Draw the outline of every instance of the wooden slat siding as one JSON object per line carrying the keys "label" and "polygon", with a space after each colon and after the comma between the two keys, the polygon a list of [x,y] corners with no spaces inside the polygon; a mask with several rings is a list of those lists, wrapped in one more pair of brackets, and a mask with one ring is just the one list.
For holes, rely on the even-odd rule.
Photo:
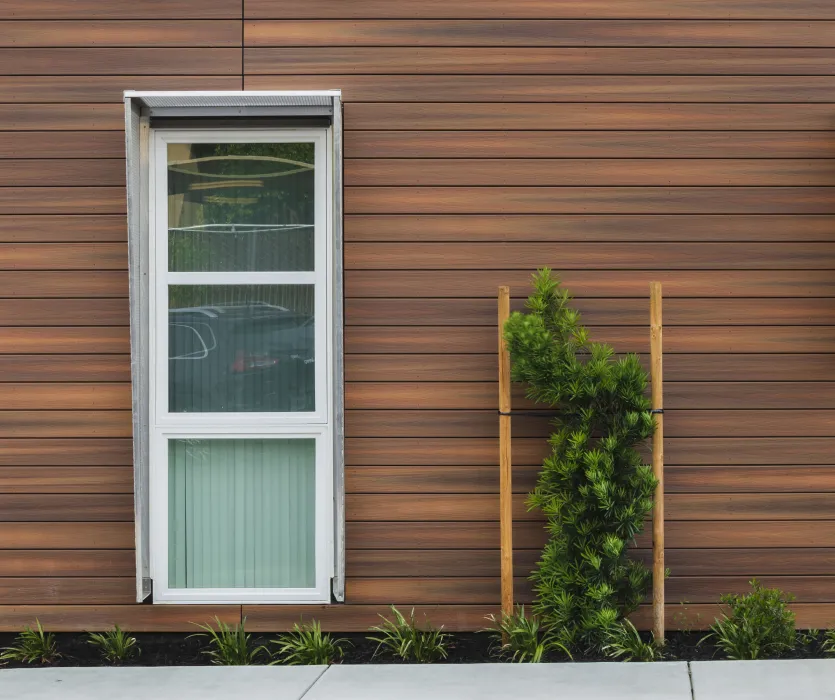
{"label": "wooden slat siding", "polygon": [[[782,158],[831,159],[835,154],[831,131],[758,131],[748,132],[619,130],[615,131],[447,131],[346,131],[345,158],[492,158],[658,158],[671,161],[669,166],[674,169],[676,161],[683,158],[746,158],[765,159]],[[705,170],[710,174],[712,164],[704,163]],[[714,185],[724,184],[718,177]],[[346,186],[355,185],[352,181],[346,180]],[[607,212],[591,211],[594,215]]]}
{"label": "wooden slat siding", "polygon": [[74,521],[105,521],[128,522],[133,520],[133,494],[0,494],[0,522],[20,522],[43,521],[55,522]]}
{"label": "wooden slat siding", "polygon": [[98,297],[123,298],[128,296],[128,278],[126,270],[114,271],[85,270],[72,272],[54,271],[45,272],[31,271],[0,271],[0,298],[28,298],[37,297],[61,298],[76,297],[83,298]]}
{"label": "wooden slat siding", "polygon": [[[712,465],[702,466],[674,465],[669,468],[667,489],[668,493],[715,493],[719,494],[740,493],[830,493],[835,492],[835,465],[767,466]],[[409,493],[419,480],[422,493],[498,493],[498,478],[492,465],[458,465],[376,466],[351,466],[346,471],[346,490],[350,493]],[[515,493],[528,494],[536,484],[540,469],[539,465],[522,465],[514,466],[513,489]]]}
{"label": "wooden slat siding", "polygon": [[[665,372],[669,381],[730,381],[739,382],[762,381],[803,381],[826,382],[835,381],[835,354],[760,354],[734,355],[718,354],[670,354]],[[346,357],[346,380],[350,382],[421,381],[425,382],[464,381],[490,382],[495,379],[496,354],[447,355],[427,353],[410,355],[370,355],[354,354]],[[0,356],[0,380],[4,380],[3,370],[7,359]],[[74,363],[73,358],[65,358],[68,364]]]}
{"label": "wooden slat siding", "polygon": [[136,592],[136,582],[134,576],[114,578],[100,573],[86,578],[55,577],[20,578],[0,577],[0,603],[21,605],[40,604],[82,604],[93,598],[100,604],[127,604],[135,602]]}
{"label": "wooden slat siding", "polygon": [[[585,48],[540,48],[358,47],[316,48],[244,48],[245,71],[250,74],[325,74],[342,73],[375,74],[383,70],[388,74],[414,74],[418,68],[422,74],[517,74],[540,75],[575,74],[722,75],[832,75],[835,51],[828,48],[595,48],[592,52]],[[33,54],[19,69],[13,64],[10,72],[40,72],[34,66],[42,66],[47,58]],[[221,69],[207,71],[193,70],[200,62],[185,60],[184,72],[227,73]],[[113,54],[116,64],[112,72],[124,72],[124,59],[118,54]],[[223,49],[200,49],[216,53],[220,62]],[[151,62],[143,72],[159,72]],[[0,48],[0,59],[5,58],[4,50]]]}
{"label": "wooden slat siding", "polygon": [[0,576],[31,577],[122,577],[133,576],[135,564],[134,551],[129,549],[105,550],[59,550],[4,550],[0,552]]}
{"label": "wooden slat siding", "polygon": [[[751,410],[678,410],[667,408],[669,414],[665,422],[665,435],[670,438],[685,437],[710,437],[721,433],[729,437],[775,437],[810,436],[825,437],[835,435],[835,410],[760,410]],[[347,410],[346,415],[346,433],[356,437],[499,437],[496,410],[434,410],[415,402],[412,406],[398,410]],[[551,418],[547,417],[519,416],[513,420],[513,437],[547,437],[550,431]]]}
{"label": "wooden slat siding", "polygon": [[4,0],[0,12],[0,18],[18,20],[51,20],[55,19],[70,20],[126,19],[237,19],[241,17],[241,0],[176,0],[109,0],[105,3],[95,0]]}
{"label": "wooden slat siding", "polygon": [[[57,156],[66,159],[74,158],[87,159],[111,158],[115,159],[124,158],[124,134],[117,131],[36,131],[22,135],[14,131],[1,131],[0,136],[0,158],[35,159],[44,159],[50,162],[34,163],[31,167],[42,166],[45,170]],[[123,186],[123,181],[115,181],[110,184]]]}
{"label": "wooden slat siding", "polygon": [[[386,0],[354,0],[348,4],[340,0],[287,0],[278,5],[272,0],[247,0],[244,7],[246,19],[436,19],[440,18],[467,19],[629,19],[687,20],[692,19],[812,20],[835,19],[835,9],[824,0],[690,0],[590,0],[580,3],[569,0],[520,0],[509,5],[505,0],[424,0],[414,3],[391,3]],[[37,5],[48,0],[38,0]]]}
{"label": "wooden slat siding", "polygon": [[97,159],[27,160],[16,159],[12,160],[0,160],[0,187],[21,186],[38,187],[47,186],[60,187],[68,185],[77,186],[110,186],[119,182],[125,173],[125,161],[120,159]]}
{"label": "wooden slat siding", "polygon": [[282,89],[327,89],[339,84],[345,101],[422,103],[427,102],[591,102],[632,103],[636,102],[801,103],[831,103],[835,80],[833,76],[794,76],[790,79],[779,76],[674,76],[603,76],[491,75],[487,76],[465,75],[410,75],[407,80],[401,75],[361,75],[336,72],[330,75],[245,75],[245,88],[253,90]]}
{"label": "wooden slat siding", "polygon": [[25,493],[44,493],[48,494],[67,493],[114,493],[133,494],[133,471],[131,467],[0,467],[0,493],[8,494]]}
{"label": "wooden slat siding", "polygon": [[129,383],[28,383],[0,383],[0,410],[20,410],[49,409],[53,410],[70,409],[102,410],[107,409],[131,410],[131,388]]}
{"label": "wooden slat siding", "polygon": [[[247,21],[244,25],[244,44],[253,47],[307,47],[328,48],[336,46],[509,47],[754,47],[835,47],[835,22],[771,21],[707,21],[563,20],[491,20],[363,20],[309,20]],[[49,23],[31,23],[35,26]]]}
{"label": "wooden slat siding", "polygon": [[[724,131],[731,130],[765,131],[784,130],[831,130],[835,124],[830,105],[800,104],[739,104],[557,103],[400,103],[348,102],[344,108],[345,119],[351,130],[381,130],[412,131],[418,123],[422,131],[449,130],[452,124],[464,130],[651,130],[673,131],[688,130]],[[47,113],[31,108],[35,119],[45,119]]]}
{"label": "wooden slat siding", "polygon": [[23,355],[0,355],[0,382],[130,382],[130,356],[126,354],[64,355],[46,355],[27,354]]}
{"label": "wooden slat siding", "polygon": [[85,411],[81,410],[45,410],[19,411],[0,411],[0,438],[56,438],[67,437],[90,438],[132,438],[131,410],[114,411],[110,410]]}
{"label": "wooden slat siding", "polygon": [[0,550],[59,550],[66,551],[68,556],[72,556],[72,550],[79,549],[114,550],[133,550],[135,539],[134,523],[129,522],[4,522],[0,526]]}
{"label": "wooden slat siding", "polygon": [[117,187],[8,187],[0,188],[0,214],[21,214],[36,213],[59,214],[124,214],[126,210],[124,186]]}
{"label": "wooden slat siding", "polygon": [[[766,298],[762,299],[740,298],[722,299],[696,298],[692,299],[670,299],[665,306],[665,326],[733,326],[779,324],[790,326],[835,326],[835,304],[831,298]],[[495,305],[491,299],[421,299],[382,298],[378,299],[346,299],[346,324],[352,325],[483,326],[490,325]],[[645,326],[646,300],[622,298],[575,299],[574,307],[582,313],[585,322],[601,326]],[[512,311],[524,311],[526,299],[512,299],[511,306]]]}
{"label": "wooden slat siding", "polygon": [[124,354],[130,352],[129,328],[125,326],[119,327],[99,326],[101,327],[7,327],[0,335],[0,354],[62,355],[66,354],[117,353]]}
{"label": "wooden slat siding", "polygon": [[[77,47],[81,48],[102,47],[146,47],[150,48],[167,47],[241,47],[241,20],[228,20],[224,21],[152,19],[144,20],[96,20],[82,21],[0,21],[0,47],[26,48],[41,47]],[[797,46],[819,46],[811,36],[809,43],[798,43]],[[803,41],[798,34],[798,42]]]}
{"label": "wooden slat siding", "polygon": [[[393,159],[353,159],[345,162],[345,178],[355,186],[658,186],[710,186],[720,181],[724,186],[831,186],[835,181],[835,160],[752,159],[716,160],[707,172],[703,160],[629,159],[463,159],[455,160],[433,159]],[[77,184],[103,184],[114,165],[84,173],[85,180]],[[58,182],[48,181],[43,184],[60,184],[64,172],[73,173],[77,167],[74,161],[67,161],[70,165],[61,164],[53,176]],[[7,164],[0,164],[0,177]],[[35,177],[35,168],[31,168],[31,177]]]}
{"label": "wooden slat siding", "polygon": [[[0,244],[0,269],[11,270],[73,270],[94,270],[98,269],[127,270],[127,243],[6,243]],[[41,188],[27,188],[23,191],[28,193],[33,201]],[[71,199],[72,193],[71,188],[61,188],[67,199]],[[3,190],[0,190],[0,201],[2,201]]]}
{"label": "wooden slat siding", "polygon": [[12,215],[0,216],[0,243],[43,243],[48,242],[79,243],[83,242],[110,243],[117,242],[124,245],[127,237],[127,228],[125,218],[120,215],[79,215],[75,216],[27,214],[18,216]]}
{"label": "wooden slat siding", "polygon": [[6,76],[41,75],[77,75],[81,74],[100,75],[240,75],[240,48],[156,48],[152,50],[139,47],[133,48],[0,48],[0,63]]}
{"label": "wooden slat siding", "polygon": [[[494,187],[484,188],[462,187],[347,187],[345,191],[345,212],[351,214],[397,214],[412,211],[418,213],[469,214],[482,212],[504,214],[528,211],[532,213],[574,213],[581,212],[624,213],[697,214],[712,212],[735,214],[769,214],[774,213],[815,214],[835,213],[835,188],[827,187],[792,188],[788,187],[555,187]],[[4,202],[0,197],[0,212]],[[48,206],[62,206],[57,202]]]}
{"label": "wooden slat siding", "polygon": [[124,117],[123,104],[102,104],[91,103],[87,104],[0,104],[0,131],[34,131],[45,130],[90,131],[110,130],[119,131],[124,129]]}
{"label": "wooden slat siding", "polygon": [[[787,228],[794,232],[794,241],[832,241],[835,215],[776,215],[772,216],[740,215],[605,215],[593,213],[586,215],[389,215],[350,215],[345,217],[345,237],[348,242],[465,242],[523,242],[546,241],[554,243],[579,242],[615,242],[637,241],[679,242],[683,240],[697,242],[715,241],[728,242],[739,241],[784,242]],[[526,269],[524,277],[514,276],[515,287],[529,284],[530,271]],[[665,290],[684,273],[677,272],[664,280]],[[642,274],[641,269],[633,269],[623,272],[633,277]],[[566,283],[578,276],[566,276]],[[446,280],[442,272],[438,279]]]}
{"label": "wooden slat siding", "polygon": [[[86,632],[92,630],[107,630],[117,625],[132,632],[194,632],[196,623],[215,625],[215,617],[229,625],[238,625],[242,618],[240,605],[140,605],[134,604],[114,605],[92,604],[73,604],[55,605],[42,603],[35,605],[10,605],[0,606],[0,631],[20,631],[23,627],[33,625],[36,617],[47,630],[59,632]],[[296,622],[301,618],[297,615]],[[251,627],[248,620],[247,628]]]}
{"label": "wooden slat siding", "polygon": [[28,467],[33,466],[129,466],[133,464],[132,447],[132,440],[104,438],[98,439],[8,439],[0,439],[0,466]]}
{"label": "wooden slat siding", "polygon": [[110,326],[127,325],[129,321],[127,299],[96,299],[0,299],[0,323],[12,326],[97,326]]}

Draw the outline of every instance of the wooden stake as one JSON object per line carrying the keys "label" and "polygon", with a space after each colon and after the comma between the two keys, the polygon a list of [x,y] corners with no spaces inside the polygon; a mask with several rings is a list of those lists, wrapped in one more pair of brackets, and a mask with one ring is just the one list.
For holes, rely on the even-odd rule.
{"label": "wooden stake", "polygon": [[665,637],[665,582],[664,497],[663,406],[663,371],[662,360],[663,356],[662,337],[662,288],[660,282],[650,282],[651,363],[651,389],[652,407],[655,411],[656,428],[652,444],[652,463],[653,473],[658,482],[655,490],[653,516],[653,634],[656,641],[663,642]]}
{"label": "wooden stake", "polygon": [[510,358],[504,338],[504,326],[510,314],[510,288],[502,285],[498,290],[498,349],[499,371],[500,484],[500,538],[501,560],[501,592],[502,612],[508,616],[514,613],[513,583],[512,514],[511,457],[511,395]]}

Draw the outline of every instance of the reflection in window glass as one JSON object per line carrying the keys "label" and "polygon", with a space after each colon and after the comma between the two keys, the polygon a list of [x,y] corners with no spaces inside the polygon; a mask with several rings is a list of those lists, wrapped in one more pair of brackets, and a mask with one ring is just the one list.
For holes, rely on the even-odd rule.
{"label": "reflection in window glass", "polygon": [[169,287],[169,411],[174,412],[309,412],[315,410],[314,286],[309,285],[173,285]]}
{"label": "reflection in window glass", "polygon": [[168,242],[170,271],[308,271],[314,269],[314,143],[265,143],[207,144],[168,144]]}

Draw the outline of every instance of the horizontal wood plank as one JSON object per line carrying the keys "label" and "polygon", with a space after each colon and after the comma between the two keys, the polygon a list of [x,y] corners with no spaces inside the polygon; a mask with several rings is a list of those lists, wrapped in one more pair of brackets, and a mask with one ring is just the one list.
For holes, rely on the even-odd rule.
{"label": "horizontal wood plank", "polygon": [[76,186],[120,186],[125,179],[125,162],[120,159],[61,159],[49,160],[27,159],[0,160],[0,186],[7,187]]}
{"label": "horizontal wood plank", "polygon": [[100,327],[27,327],[6,328],[0,336],[0,354],[20,354],[53,355],[103,353],[116,353],[125,354],[130,352],[129,330],[128,326],[102,326]]}
{"label": "horizontal wood plank", "polygon": [[[65,159],[124,159],[124,135],[118,131],[78,131],[47,130],[28,133],[22,135],[14,131],[0,131],[0,159],[45,159],[43,163],[38,162],[29,164],[29,168],[47,169],[58,155]],[[39,215],[44,212],[32,212]],[[72,182],[64,183],[71,186]],[[123,230],[127,228],[125,223]]]}
{"label": "horizontal wood plank", "polygon": [[[409,159],[382,158],[378,159],[352,159],[345,162],[345,186],[604,186],[830,186],[835,184],[835,160],[763,159],[571,159]],[[112,167],[87,168],[78,184],[112,184]],[[58,167],[54,173],[49,169],[46,184],[62,184],[64,175]],[[34,167],[31,176],[34,180],[41,169]],[[19,184],[28,184],[24,170]],[[5,163],[0,163],[0,178],[6,170]],[[2,184],[15,184],[13,176],[6,182],[0,179]],[[65,169],[73,172],[73,166]]]}
{"label": "horizontal wood plank", "polygon": [[156,48],[152,50],[138,48],[0,48],[0,60],[4,74],[9,76],[42,75],[236,75],[240,76],[240,48]]}
{"label": "horizontal wood plank", "polygon": [[[557,74],[736,75],[833,75],[834,50],[826,48],[632,48],[508,48],[486,47],[471,48],[429,47],[318,47],[312,48],[244,48],[244,72],[248,74],[329,74],[337,73],[422,75],[441,74],[522,74],[553,75]],[[160,70],[148,54],[170,51],[198,51],[215,52],[218,61],[224,61],[223,49],[157,49],[142,55],[140,73],[173,72]],[[10,63],[8,73],[47,72],[29,67],[46,65],[43,58],[34,55]],[[200,62],[191,56],[185,58],[184,72],[225,74],[230,72],[223,63],[214,70],[199,70]],[[112,54],[115,69],[102,72],[131,72],[121,54]],[[0,48],[0,59],[11,59]],[[203,60],[214,60],[208,54]],[[117,49],[99,51],[131,51]],[[19,49],[34,52],[40,49]]]}
{"label": "horizontal wood plank", "polygon": [[100,411],[106,409],[131,410],[131,387],[129,383],[50,383],[10,382],[0,384],[0,405],[3,411],[41,409],[59,410],[80,409],[90,411]]}
{"label": "horizontal wood plank", "polygon": [[12,326],[116,326],[129,324],[129,312],[127,299],[108,299],[96,298],[94,299],[0,299],[0,324]]}
{"label": "horizontal wood plank", "polygon": [[124,242],[127,238],[127,226],[125,217],[120,215],[104,215],[100,216],[78,215],[79,216],[30,214],[20,216],[8,215],[0,217],[0,243],[39,243],[54,242],[77,243],[88,242],[103,243]]}
{"label": "horizontal wood plank", "polygon": [[74,297],[126,297],[128,293],[128,276],[126,270],[108,271],[99,270],[95,271],[84,270],[67,272],[61,271],[0,271],[0,298],[45,297],[64,299]]}
{"label": "horizontal wood plank", "polygon": [[[351,214],[472,214],[485,213],[508,214],[580,213],[629,214],[655,213],[662,214],[822,214],[835,213],[833,188],[825,187],[542,187],[346,187],[345,192],[345,212]],[[53,191],[49,207],[66,207],[59,192]],[[75,206],[101,207],[105,204],[82,203]],[[13,206],[26,207],[26,202]],[[0,196],[0,212],[4,204]]]}
{"label": "horizontal wood plank", "polygon": [[112,187],[8,187],[0,188],[0,214],[90,214],[122,214],[126,212],[126,199],[124,186]]}
{"label": "horizontal wood plank", "polygon": [[[279,8],[272,0],[247,0],[245,7],[245,18],[284,19],[364,19],[368,18],[409,19],[459,18],[466,19],[522,18],[542,20],[556,18],[589,19],[621,18],[626,19],[755,19],[835,19],[835,10],[824,0],[778,0],[769,2],[764,6],[762,0],[618,0],[589,0],[579,3],[572,0],[520,0],[509,7],[505,0],[423,0],[419,3],[392,3],[387,0],[353,0],[349,4],[339,0],[298,0],[284,1]],[[54,3],[58,0],[38,0],[39,3]]]}
{"label": "horizontal wood plank", "polygon": [[132,440],[103,438],[97,439],[80,438],[76,439],[0,439],[0,466],[26,467],[31,466],[131,466],[133,462]]}
{"label": "horizontal wood plank", "polygon": [[132,427],[131,410],[34,410],[0,411],[0,438],[60,438],[67,437],[90,438],[132,438]]}
{"label": "horizontal wood plank", "polygon": [[136,581],[134,577],[106,577],[100,574],[84,578],[10,578],[0,577],[0,603],[20,605],[55,604],[94,604],[98,605],[135,603],[136,594]]}
{"label": "horizontal wood plank", "polygon": [[2,19],[68,19],[72,20],[119,19],[146,19],[150,18],[165,19],[238,19],[241,15],[241,0],[202,0],[197,5],[191,0],[167,0],[163,2],[156,0],[109,0],[105,3],[94,0],[4,0],[0,12]]}
{"label": "horizontal wood plank", "polygon": [[0,526],[0,550],[67,550],[67,556],[72,556],[72,550],[128,550],[132,556],[135,539],[134,524],[130,522],[74,522],[70,524],[63,522],[3,522]]}
{"label": "horizontal wood plank", "polygon": [[[525,75],[410,75],[407,81],[401,75],[362,75],[346,73],[340,65],[332,75],[254,75],[248,72],[244,78],[245,90],[329,89],[339,84],[345,101],[384,102],[529,102],[533,103],[568,102],[601,102],[758,103],[830,103],[835,85],[835,76],[794,76],[789,80],[780,76],[676,76],[675,80],[662,76]],[[0,97],[3,93],[3,83],[0,82]]]}
{"label": "horizontal wood plank", "polygon": [[0,553],[0,576],[29,577],[92,577],[96,576],[117,577],[133,577],[135,573],[135,552],[130,549],[112,549],[96,550],[63,549],[59,550],[5,550]]}
{"label": "horizontal wood plank", "polygon": [[132,467],[74,467],[0,467],[0,493],[10,494],[21,493],[133,493],[134,488]]}
{"label": "horizontal wood plank", "polygon": [[[213,21],[194,19],[175,20],[154,18],[127,21],[111,19],[104,20],[99,17],[80,22],[77,13],[71,21],[0,21],[0,47],[30,48],[37,47],[61,48],[68,47],[140,47],[150,49],[160,47],[241,47],[241,24],[239,20]],[[810,42],[808,46],[819,45]],[[785,28],[791,32],[790,25]]]}
{"label": "horizontal wood plank", "polygon": [[[450,550],[411,550],[407,552],[399,550],[349,550],[346,554],[347,576],[356,579],[362,577],[414,577],[436,577],[456,576],[465,577],[496,576],[500,569],[499,548],[490,549]],[[540,556],[540,550],[515,549],[513,553],[514,576],[525,577],[529,575]]]}
{"label": "horizontal wood plank", "polygon": [[731,21],[655,20],[543,20],[531,21],[505,19],[509,9],[505,6],[495,17],[485,20],[461,19],[439,20],[307,20],[247,21],[244,25],[244,44],[248,47],[307,47],[328,48],[337,46],[484,47],[753,47],[835,47],[835,23],[826,21]]}
{"label": "horizontal wood plank", "polygon": [[19,131],[57,130],[62,131],[94,131],[107,130],[120,131],[124,129],[124,109],[122,105],[89,103],[91,104],[0,104],[0,130]]}
{"label": "horizontal wood plank", "polygon": [[124,521],[133,522],[133,494],[0,494],[0,521],[7,522]]}
{"label": "horizontal wood plank", "polygon": [[[832,130],[835,124],[829,105],[801,104],[684,104],[671,102],[666,104],[639,103],[530,103],[521,98],[517,103],[481,103],[349,102],[343,106],[345,130],[412,131],[417,124],[422,131],[459,129],[464,130],[699,130],[717,131]],[[26,106],[38,116],[35,106]]]}
{"label": "horizontal wood plank", "polygon": [[130,355],[45,355],[27,354],[25,355],[0,355],[0,382],[130,382]]}
{"label": "horizontal wood plank", "polygon": [[[0,269],[11,270],[65,270],[69,269],[86,270],[125,270],[127,266],[127,247],[125,243],[100,243],[0,243]],[[67,188],[60,188],[61,199],[69,199],[73,192]],[[40,188],[29,188],[24,191],[34,195]],[[5,190],[0,190],[1,197]],[[83,196],[84,190],[78,194]]]}
{"label": "horizontal wood plank", "polygon": [[672,159],[669,167],[674,168],[676,159],[691,158],[719,159],[738,158],[756,158],[830,159],[835,155],[829,131],[753,131],[745,132],[721,131],[589,131],[417,131],[348,131],[345,138],[345,158],[457,158],[498,159],[597,158],[651,158]]}

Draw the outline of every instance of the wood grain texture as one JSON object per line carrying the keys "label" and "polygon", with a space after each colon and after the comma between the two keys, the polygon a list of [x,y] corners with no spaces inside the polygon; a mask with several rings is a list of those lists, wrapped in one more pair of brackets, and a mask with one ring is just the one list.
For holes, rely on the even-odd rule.
{"label": "wood grain texture", "polygon": [[12,578],[0,577],[0,601],[4,604],[26,605],[55,604],[94,604],[101,605],[134,603],[136,595],[135,577],[126,577],[114,578],[98,574],[85,578],[64,578],[40,577]]}
{"label": "wood grain texture", "polygon": [[21,522],[110,521],[133,522],[133,495],[115,494],[100,495],[96,494],[0,494],[0,522]]}
{"label": "wood grain texture", "polygon": [[84,298],[95,297],[126,297],[128,293],[128,276],[126,270],[112,271],[92,271],[85,270],[68,272],[10,271],[0,272],[0,298],[15,298],[38,297],[57,298],[80,297]]}
{"label": "wood grain texture", "polygon": [[0,404],[3,410],[16,410],[47,409],[58,410],[81,409],[90,411],[108,409],[131,410],[131,388],[129,383],[19,383],[0,383]]}
{"label": "wood grain texture", "polygon": [[244,44],[248,47],[298,47],[373,46],[528,47],[755,47],[835,47],[835,23],[826,21],[753,21],[633,20],[509,20],[496,16],[485,20],[460,19],[444,20],[308,20],[248,21],[244,23]]}
{"label": "wood grain texture", "polygon": [[131,467],[0,467],[0,493],[12,494],[19,493],[114,493],[133,494],[133,471]]}
{"label": "wood grain texture", "polygon": [[54,550],[4,550],[0,556],[0,576],[31,577],[122,577],[135,576],[135,554],[131,549],[95,550],[73,550],[58,549]]}
{"label": "wood grain texture", "polygon": [[74,522],[70,524],[63,522],[3,522],[0,526],[0,550],[58,550],[67,551],[66,556],[72,556],[72,550],[128,550],[133,558],[134,536],[134,526],[132,522]]}
{"label": "wood grain texture", "polygon": [[[0,269],[13,270],[54,270],[59,269],[102,270],[125,270],[127,266],[127,247],[125,243],[5,243],[0,245]],[[61,188],[58,193],[69,201],[73,193],[69,188]],[[28,188],[23,191],[29,193],[32,200],[40,188]],[[4,190],[0,190],[1,198]],[[83,195],[83,189],[79,194]]]}
{"label": "wood grain texture", "polygon": [[120,159],[76,159],[54,160],[27,160],[12,159],[8,160],[0,160],[0,186],[38,187],[45,186],[120,186],[125,176],[125,162]]}
{"label": "wood grain texture", "polygon": [[8,131],[69,130],[93,131],[108,130],[121,131],[124,127],[124,113],[122,104],[92,104],[0,104],[0,130]]}
{"label": "wood grain texture", "polygon": [[[456,74],[596,75],[624,74],[629,75],[832,75],[835,50],[823,48],[596,48],[592,51],[582,48],[544,48],[350,47],[283,48],[244,48],[244,71],[249,74],[375,74],[379,73],[409,75]],[[43,65],[41,57],[33,56],[10,66],[9,73],[38,72],[33,66]],[[195,69],[201,64],[192,57],[186,57],[183,72],[224,74],[229,72],[222,65],[212,71]],[[160,73],[156,63],[145,55],[140,73]],[[122,56],[114,54],[116,64],[111,72],[126,72]],[[223,49],[200,49],[217,53],[217,60],[223,60]],[[6,58],[0,48],[0,59]]]}
{"label": "wood grain texture", "polygon": [[240,75],[240,49],[228,48],[157,48],[150,50],[138,48],[0,48],[0,62],[3,66],[3,73],[10,76],[41,75],[215,75]]}
{"label": "wood grain texture", "polygon": [[[835,19],[835,10],[824,0],[670,0],[622,0],[616,3],[609,0],[590,0],[580,3],[569,0],[520,0],[509,7],[505,0],[423,0],[418,3],[392,3],[385,0],[353,0],[350,4],[337,0],[295,0],[283,2],[279,8],[272,0],[247,0],[245,7],[245,18],[304,19],[326,19],[330,18],[363,19],[367,18],[408,19],[458,18],[471,19],[507,19],[518,18],[541,19],[563,18],[590,19],[620,18],[629,19],[813,19]],[[52,4],[57,0],[38,0]]]}
{"label": "wood grain texture", "polygon": [[127,299],[99,299],[0,299],[0,323],[11,326],[109,326],[128,325],[129,319]]}
{"label": "wood grain texture", "polygon": [[0,12],[2,19],[58,19],[81,20],[110,19],[191,19],[195,18],[208,19],[238,19],[241,15],[241,0],[201,0],[198,4],[191,0],[110,0],[104,4],[95,0],[4,0]]}
{"label": "wood grain texture", "polygon": [[[421,131],[474,130],[703,130],[716,131],[831,130],[835,125],[835,119],[828,105],[802,104],[684,104],[671,102],[666,104],[636,103],[531,103],[520,99],[519,103],[456,103],[350,102],[344,105],[344,122],[346,130],[412,131],[418,123]],[[43,119],[44,112],[27,104],[36,117]]]}
{"label": "wood grain texture", "polygon": [[[789,186],[793,187],[830,186],[835,184],[835,160],[763,159],[599,159],[402,159],[388,158],[384,159],[358,159],[346,161],[344,171],[346,186],[574,186],[770,186]],[[88,169],[80,184],[110,184],[111,166]],[[46,184],[61,184],[62,173],[60,168],[51,178]]]}
{"label": "wood grain texture", "polygon": [[116,187],[8,187],[0,188],[0,214],[121,214],[126,212],[126,199],[124,186]]}
{"label": "wood grain texture", "polygon": [[422,103],[427,102],[609,102],[748,103],[830,103],[835,80],[832,76],[794,76],[790,79],[779,76],[676,76],[674,80],[666,76],[613,76],[483,75],[410,75],[407,81],[401,75],[360,75],[347,73],[340,67],[331,75],[259,75],[245,74],[244,85],[249,90],[329,89],[339,84],[345,101]]}
{"label": "wood grain texture", "polygon": [[96,410],[92,411],[78,410],[20,410],[16,411],[0,411],[0,438],[56,438],[67,437],[90,438],[132,438],[131,410]]}
{"label": "wood grain texture", "polygon": [[237,47],[241,46],[241,22],[233,20],[221,21],[156,19],[128,20],[101,20],[97,18],[85,21],[0,21],[0,47],[30,48],[35,47],[63,48],[68,47],[141,47],[145,48],[170,47]]}
{"label": "wood grain texture", "polygon": [[0,355],[0,382],[130,382],[130,355],[107,354],[89,355],[47,355],[25,354],[23,355]]}
{"label": "wood grain texture", "polygon": [[56,327],[6,328],[0,336],[0,354],[22,354],[51,355],[103,353],[114,353],[125,354],[130,352],[129,329],[125,326],[103,326],[101,327]]}
{"label": "wood grain texture", "polygon": [[69,243],[94,242],[125,243],[127,235],[127,225],[124,217],[119,215],[103,215],[99,216],[81,215],[76,216],[27,214],[20,216],[8,215],[0,217],[0,243],[30,243],[63,242]]}
{"label": "wood grain texture", "polygon": [[[96,159],[105,158],[119,159],[124,158],[124,134],[117,131],[36,131],[22,135],[14,131],[0,131],[0,158],[46,160],[46,162],[29,164],[30,169],[39,167],[46,170],[59,153],[62,158]],[[113,185],[123,185],[119,181]]]}
{"label": "wood grain texture", "polygon": [[132,439],[104,439],[0,439],[0,466],[26,467],[31,466],[129,466],[133,464]]}

